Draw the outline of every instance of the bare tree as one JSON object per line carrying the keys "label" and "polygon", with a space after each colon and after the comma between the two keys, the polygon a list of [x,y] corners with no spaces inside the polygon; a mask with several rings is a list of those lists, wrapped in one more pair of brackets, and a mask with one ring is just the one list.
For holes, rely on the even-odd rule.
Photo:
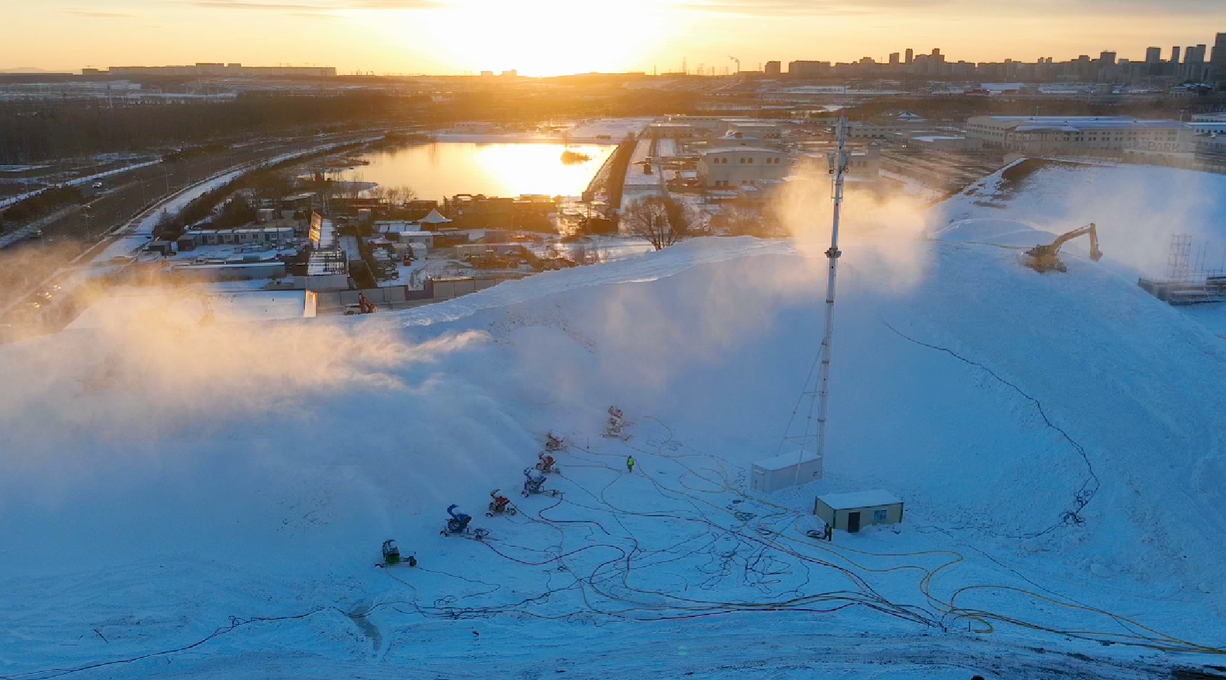
{"label": "bare tree", "polygon": [[690,204],[676,200],[670,197],[665,197],[665,205],[671,229],[682,237],[688,236],[704,229],[700,215]]}
{"label": "bare tree", "polygon": [[355,200],[359,198],[364,190],[365,179],[363,174],[359,173],[355,173],[345,184],[343,192],[343,196],[351,200]]}
{"label": "bare tree", "polygon": [[631,203],[624,209],[621,218],[625,233],[647,240],[657,251],[676,243],[689,234],[696,221],[693,211],[686,205],[665,197],[651,196]]}
{"label": "bare tree", "polygon": [[757,206],[741,201],[723,204],[720,208],[720,212],[714,221],[715,225],[727,235],[736,236],[744,235],[765,236],[768,229],[762,212]]}
{"label": "bare tree", "polygon": [[400,186],[387,188],[386,197],[392,205],[402,205],[416,197],[416,193],[410,186]]}

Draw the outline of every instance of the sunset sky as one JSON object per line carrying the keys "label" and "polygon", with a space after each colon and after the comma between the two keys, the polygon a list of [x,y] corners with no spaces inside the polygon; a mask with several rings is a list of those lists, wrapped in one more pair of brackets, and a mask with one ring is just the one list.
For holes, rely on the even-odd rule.
{"label": "sunset sky", "polygon": [[868,56],[881,60],[910,46],[923,53],[939,46],[951,60],[994,61],[1010,58],[1029,61],[1045,55],[1061,60],[1112,49],[1125,58],[1142,59],[1147,45],[1162,46],[1165,59],[1171,46],[1213,42],[1215,31],[1226,31],[1226,0],[793,0],[35,0],[0,0],[0,69],[30,67],[67,72],[89,66],[182,64],[209,61],[241,62],[250,65],[331,65],[343,72],[458,74],[472,71],[517,69],[527,76],[594,71],[678,71],[684,56],[690,66],[732,67],[730,56],[738,57],[747,71],[770,59],[848,61]]}

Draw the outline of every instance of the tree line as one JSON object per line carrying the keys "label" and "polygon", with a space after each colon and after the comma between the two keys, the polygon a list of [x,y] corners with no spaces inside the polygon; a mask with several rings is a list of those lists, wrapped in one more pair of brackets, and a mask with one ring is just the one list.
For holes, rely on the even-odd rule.
{"label": "tree line", "polygon": [[192,153],[178,148],[238,142],[283,133],[330,132],[373,126],[441,125],[460,120],[486,120],[503,124],[532,123],[563,118],[639,116],[689,112],[695,108],[694,94],[627,90],[610,86],[578,86],[516,89],[490,87],[452,93],[447,100],[434,101],[430,95],[374,89],[347,92],[323,91],[317,94],[244,93],[233,100],[162,103],[114,104],[108,101],[12,102],[0,105],[0,164],[20,164],[109,153],[157,152],[170,155]]}
{"label": "tree line", "polygon": [[46,103],[17,102],[0,106],[0,164],[19,164],[100,154],[163,151],[177,147],[245,140],[278,133],[315,129],[333,131],[385,122],[398,123],[413,121],[423,100],[374,91],[308,97],[254,94],[241,95],[236,100],[111,106],[105,101]]}

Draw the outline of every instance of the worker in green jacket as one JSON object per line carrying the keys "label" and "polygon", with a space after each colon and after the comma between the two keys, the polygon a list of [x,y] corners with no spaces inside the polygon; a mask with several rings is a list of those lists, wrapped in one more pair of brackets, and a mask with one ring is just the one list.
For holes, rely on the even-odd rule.
{"label": "worker in green jacket", "polygon": [[629,456],[626,461],[627,469],[629,473],[633,473],[635,464],[635,460],[633,456]]}

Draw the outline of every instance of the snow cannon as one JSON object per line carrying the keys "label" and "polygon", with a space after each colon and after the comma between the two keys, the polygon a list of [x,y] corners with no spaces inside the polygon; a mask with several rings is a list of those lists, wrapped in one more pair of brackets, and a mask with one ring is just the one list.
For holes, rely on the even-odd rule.
{"label": "snow cannon", "polygon": [[556,460],[553,456],[543,453],[538,453],[538,462],[535,467],[538,471],[547,474],[560,474],[560,468],[557,467]]}
{"label": "snow cannon", "polygon": [[485,529],[474,529],[469,527],[472,517],[464,513],[456,511],[457,505],[453,504],[446,509],[451,518],[446,523],[440,534],[446,537],[455,535],[480,541],[489,535],[489,531]]}
{"label": "snow cannon", "polygon": [[401,561],[401,554],[395,541],[389,539],[384,542],[382,546],[382,553],[384,564],[389,565],[399,564]]}
{"label": "snow cannon", "polygon": [[489,509],[486,514],[489,518],[500,514],[517,515],[517,509],[510,504],[510,499],[500,494],[500,489],[495,489],[490,495],[492,500],[489,505]]}
{"label": "snow cannon", "polygon": [[625,441],[631,438],[622,432],[627,425],[623,411],[615,406],[610,406],[608,410],[609,416],[605,430],[601,433],[604,438],[615,438]]}
{"label": "snow cannon", "polygon": [[543,494],[558,497],[562,494],[556,490],[545,490],[544,486],[546,479],[544,475],[539,473],[533,468],[526,468],[524,471],[525,479],[523,487],[522,496],[526,498],[532,495],[538,495]]}

